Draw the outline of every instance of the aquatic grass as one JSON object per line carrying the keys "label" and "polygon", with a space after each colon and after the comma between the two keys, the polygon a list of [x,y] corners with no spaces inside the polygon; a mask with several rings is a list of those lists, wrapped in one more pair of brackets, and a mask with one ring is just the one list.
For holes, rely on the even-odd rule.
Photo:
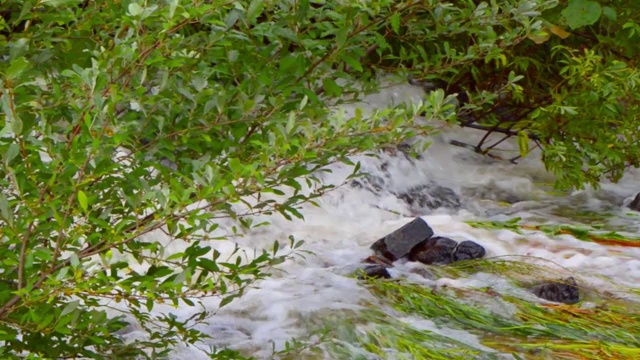
{"label": "aquatic grass", "polygon": [[506,221],[467,221],[466,223],[475,228],[496,229],[507,229],[519,234],[523,234],[523,230],[540,231],[550,236],[565,235],[570,235],[580,240],[594,242],[602,245],[632,247],[640,247],[640,237],[629,236],[623,235],[615,231],[603,231],[604,225],[600,224],[598,228],[592,227],[559,224],[553,225],[542,225],[520,224],[521,218],[517,217]]}
{"label": "aquatic grass", "polygon": [[346,313],[342,316],[331,316],[327,318],[323,325],[304,339],[293,339],[286,343],[283,350],[275,352],[272,358],[282,360],[308,360],[321,358],[366,360],[375,359],[432,359],[436,360],[455,359],[463,360],[468,359],[490,360],[497,359],[493,350],[480,349],[453,338],[449,337],[424,329],[418,329],[380,309],[376,309],[374,304],[369,304],[373,308],[351,313]]}
{"label": "aquatic grass", "polygon": [[363,312],[362,317],[369,319],[369,324],[357,326],[349,323],[343,323],[339,328],[339,341],[334,340],[329,342],[326,347],[328,353],[331,354],[331,358],[342,359],[372,359],[371,355],[381,359],[432,359],[436,360],[455,359],[497,359],[496,354],[491,351],[476,348],[458,340],[424,329],[417,329],[406,323],[396,319],[381,311],[373,310]]}
{"label": "aquatic grass", "polygon": [[[426,318],[441,326],[462,330],[475,334],[482,339],[482,344],[501,352],[515,352],[527,358],[541,358],[541,353],[546,353],[550,358],[583,359],[596,359],[608,354],[620,358],[636,358],[640,353],[640,313],[637,304],[630,306],[625,303],[600,304],[592,308],[583,308],[567,305],[546,305],[527,301],[513,296],[501,294],[488,288],[484,289],[454,288],[434,289],[402,281],[391,281],[369,280],[367,284],[374,295],[386,302],[395,309],[404,313]],[[516,310],[511,317],[491,311],[490,303],[503,302],[512,306]]]}
{"label": "aquatic grass", "polygon": [[[516,359],[640,359],[640,289],[630,288],[611,282],[605,287],[589,286],[588,279],[550,260],[532,256],[510,255],[505,256],[457,262],[446,266],[425,266],[436,278],[480,280],[483,287],[457,287],[441,281],[438,287],[431,287],[401,279],[365,279],[361,281],[376,298],[377,302],[361,304],[369,310],[321,314],[317,326],[322,328],[311,340],[295,343],[302,350],[277,359],[363,359],[502,359],[507,354]],[[546,281],[555,281],[572,275],[578,281],[581,303],[569,305],[546,302],[527,292],[528,288]],[[515,231],[528,231],[513,220],[508,226],[516,226]],[[462,333],[467,339],[466,343],[459,338]],[[579,236],[588,236],[590,231],[586,231]]]}
{"label": "aquatic grass", "polygon": [[[594,275],[583,276],[551,260],[538,257],[523,255],[506,255],[498,257],[458,262],[445,266],[434,272],[442,276],[448,276],[456,278],[467,277],[481,273],[493,274],[507,279],[516,286],[526,288],[548,281],[556,281],[570,276],[576,279],[580,293],[581,301],[589,300],[594,302],[621,303],[625,306],[631,306],[636,307],[640,306],[640,289],[626,286],[613,282],[609,277]],[[608,283],[606,287],[596,287],[589,284],[589,278],[602,278]]]}
{"label": "aquatic grass", "polygon": [[[519,274],[522,277],[534,277],[538,279],[546,277],[555,277],[569,273],[569,270],[550,260],[532,256],[520,255],[507,255],[505,256],[495,257],[466,261],[459,261],[442,268],[448,271],[453,271],[460,275],[467,275],[480,272],[491,273],[501,275],[508,275],[512,278]],[[546,263],[546,266],[534,263],[534,261]]]}
{"label": "aquatic grass", "polygon": [[[378,359],[501,359],[510,354],[516,359],[635,359],[640,357],[640,302],[617,297],[599,289],[588,289],[591,299],[575,305],[545,303],[511,290],[518,287],[526,287],[545,278],[556,279],[561,275],[567,276],[569,271],[550,263],[531,263],[542,259],[514,255],[511,259],[498,258],[464,261],[445,266],[425,266],[437,276],[455,279],[488,274],[508,280],[498,287],[459,287],[444,285],[434,288],[400,279],[363,279],[363,283],[375,297],[375,301],[359,304],[367,310],[335,310],[319,313],[305,321],[312,322],[317,331],[304,341],[295,341],[276,358],[281,360],[342,359],[370,360]],[[633,290],[620,287],[620,293],[633,298],[636,294]],[[581,287],[581,299],[586,292]],[[459,338],[465,333],[466,342]],[[503,286],[510,283],[513,288]]]}
{"label": "aquatic grass", "polygon": [[494,340],[485,342],[486,345],[506,353],[510,352],[514,353],[521,352],[516,358],[529,359],[636,359],[640,357],[640,349],[638,348],[604,342],[582,341],[564,341],[560,342],[546,341],[525,341],[514,344],[514,339],[508,338]]}
{"label": "aquatic grass", "polygon": [[585,210],[569,206],[563,206],[553,209],[551,212],[552,215],[563,217],[582,223],[587,223],[591,224],[596,223],[606,223],[606,221],[616,216],[614,213],[608,212],[597,211],[589,210]]}
{"label": "aquatic grass", "polygon": [[640,247],[640,237],[635,237],[622,235],[614,231],[608,232],[604,232],[587,227],[582,227],[566,225],[520,225],[521,229],[540,231],[552,236],[559,235],[570,235],[580,240],[594,242],[603,245],[633,247]]}

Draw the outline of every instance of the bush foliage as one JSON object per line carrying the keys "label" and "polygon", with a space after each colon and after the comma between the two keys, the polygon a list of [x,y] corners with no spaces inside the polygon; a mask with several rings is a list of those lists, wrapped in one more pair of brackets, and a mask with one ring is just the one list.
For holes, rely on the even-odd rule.
{"label": "bush foliage", "polygon": [[[543,148],[545,165],[557,175],[559,187],[591,185],[606,177],[619,179],[625,167],[637,164],[638,73],[635,64],[640,26],[635,20],[639,5],[634,1],[451,0],[272,1],[154,1],[8,0],[0,3],[1,94],[0,152],[2,156],[0,204],[0,355],[4,357],[127,357],[148,349],[147,356],[163,355],[176,342],[193,343],[205,335],[191,328],[208,313],[186,320],[147,314],[159,303],[194,305],[203,297],[217,296],[222,307],[286,256],[279,247],[253,256],[221,256],[213,236],[222,218],[235,219],[241,227],[252,227],[251,215],[259,213],[301,217],[296,207],[329,189],[317,183],[314,175],[334,162],[348,162],[351,154],[373,151],[416,135],[431,133],[430,128],[415,121],[415,114],[519,137],[522,156],[535,146]],[[381,75],[395,73],[429,85],[424,104],[386,107],[365,115],[359,110],[349,116],[331,110],[379,88]],[[106,315],[104,300],[124,303],[149,334],[149,341],[127,344],[116,334],[128,324],[121,318]],[[158,234],[184,243],[182,252],[168,252]],[[258,194],[282,194],[290,194],[280,200]],[[476,149],[485,152],[495,147],[480,143]],[[290,248],[298,248],[302,243],[292,238]],[[455,97],[462,106],[452,112]]]}

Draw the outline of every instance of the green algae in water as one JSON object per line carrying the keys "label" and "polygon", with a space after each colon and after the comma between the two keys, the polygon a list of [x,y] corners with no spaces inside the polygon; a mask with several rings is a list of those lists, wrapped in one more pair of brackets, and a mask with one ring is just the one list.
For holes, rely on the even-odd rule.
{"label": "green algae in water", "polygon": [[[598,359],[611,356],[622,359],[635,358],[640,354],[640,307],[638,303],[612,302],[604,302],[590,308],[582,308],[578,305],[546,305],[530,302],[513,296],[505,295],[486,289],[433,289],[405,282],[381,281],[369,281],[368,285],[374,294],[397,310],[409,315],[422,317],[430,320],[443,327],[467,331],[478,336],[483,345],[502,353],[515,353],[524,358],[541,358]],[[482,297],[499,299],[512,305],[516,310],[511,318],[498,314],[483,306]]]}
{"label": "green algae in water", "polygon": [[475,228],[482,228],[492,230],[509,230],[519,234],[523,234],[523,230],[535,231],[539,231],[551,236],[566,235],[570,235],[580,240],[598,243],[603,245],[640,247],[640,237],[630,236],[621,234],[616,231],[610,231],[605,224],[597,224],[595,227],[591,226],[581,226],[558,224],[551,225],[545,224],[540,225],[524,224],[520,224],[521,218],[517,217],[506,221],[469,221],[466,223]]}

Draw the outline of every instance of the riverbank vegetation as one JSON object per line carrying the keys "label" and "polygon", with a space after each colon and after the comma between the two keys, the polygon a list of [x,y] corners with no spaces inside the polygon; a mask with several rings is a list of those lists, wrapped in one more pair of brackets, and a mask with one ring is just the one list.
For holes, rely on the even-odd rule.
{"label": "riverbank vegetation", "polygon": [[[90,358],[163,357],[175,343],[195,343],[206,335],[193,327],[211,313],[203,310],[186,321],[167,315],[148,315],[159,304],[191,306],[216,298],[223,307],[303,245],[298,239],[280,239],[271,249],[255,254],[244,254],[240,247],[221,253],[212,241],[232,238],[252,226],[252,214],[279,214],[288,218],[304,216],[296,208],[331,189],[317,182],[316,175],[334,162],[351,163],[348,156],[394,146],[412,136],[433,134],[433,129],[417,120],[420,113],[427,118],[519,138],[519,155],[499,154],[501,142],[470,144],[477,151],[516,161],[534,148],[542,148],[544,165],[557,176],[557,187],[584,187],[607,179],[618,180],[628,166],[638,166],[638,53],[640,4],[632,0],[493,0],[485,2],[468,0],[272,1],[8,0],[0,2],[0,155],[0,355],[4,358]],[[364,114],[360,109],[351,114],[334,111],[341,104],[358,102],[363,95],[377,90],[382,76],[393,75],[427,89],[423,104],[399,104]],[[102,307],[108,301],[123,305],[147,334],[147,339],[125,344],[118,335],[128,324]],[[228,219],[238,222],[231,232],[220,232],[219,225]],[[381,296],[396,297],[390,284],[377,286]],[[577,343],[559,341],[552,350]],[[586,341],[587,337],[575,335],[571,341]]]}

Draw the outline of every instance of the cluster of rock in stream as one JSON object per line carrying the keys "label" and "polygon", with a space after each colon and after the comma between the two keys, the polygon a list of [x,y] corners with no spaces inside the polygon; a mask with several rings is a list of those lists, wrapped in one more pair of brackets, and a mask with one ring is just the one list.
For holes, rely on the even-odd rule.
{"label": "cluster of rock in stream", "polygon": [[[361,270],[365,277],[392,278],[386,268],[393,267],[393,262],[402,259],[410,261],[417,261],[429,265],[446,265],[457,261],[479,259],[485,256],[486,252],[482,246],[472,241],[464,241],[459,243],[446,237],[435,236],[431,227],[421,218],[415,218],[414,220],[375,242],[370,248],[374,251],[375,255],[366,259],[367,264]],[[579,302],[579,294],[577,285],[573,277],[559,282],[551,282],[537,285],[529,289],[532,293],[541,298],[551,301],[572,304]]]}

